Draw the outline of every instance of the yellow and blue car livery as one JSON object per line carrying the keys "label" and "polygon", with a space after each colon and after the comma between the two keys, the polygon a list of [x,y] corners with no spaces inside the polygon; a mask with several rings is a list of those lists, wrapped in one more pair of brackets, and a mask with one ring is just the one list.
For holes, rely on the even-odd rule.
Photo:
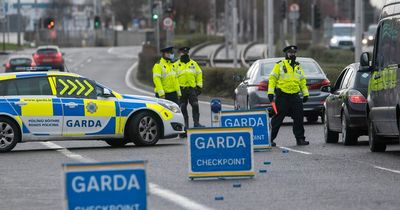
{"label": "yellow and blue car livery", "polygon": [[[170,101],[151,97],[128,95],[123,95],[109,89],[94,81],[73,73],[48,71],[50,72],[23,72],[0,74],[0,124],[6,119],[6,123],[17,125],[17,131],[20,135],[19,142],[49,140],[88,139],[106,140],[111,145],[118,145],[115,139],[132,140],[136,145],[137,138],[144,137],[140,141],[152,140],[151,145],[158,141],[158,138],[164,138],[184,132],[184,120],[178,105]],[[144,119],[135,119],[136,115]],[[149,136],[157,139],[148,139]],[[138,142],[143,145],[147,142]],[[2,146],[0,141],[0,152]]]}

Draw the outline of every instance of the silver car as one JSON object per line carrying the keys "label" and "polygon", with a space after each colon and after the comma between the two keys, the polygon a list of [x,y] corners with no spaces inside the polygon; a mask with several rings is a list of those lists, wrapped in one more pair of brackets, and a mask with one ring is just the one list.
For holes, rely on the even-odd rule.
{"label": "silver car", "polygon": [[[269,59],[262,59],[258,60],[252,64],[243,80],[237,87],[235,90],[234,99],[234,105],[236,110],[256,109],[263,108],[272,109],[267,95],[269,75],[275,64],[285,58],[271,58]],[[304,114],[308,122],[316,122],[321,115],[321,121],[324,122],[324,104],[325,100],[329,94],[325,92],[321,92],[320,89],[323,86],[330,85],[330,82],[317,62],[310,58],[305,58],[299,57],[297,60],[304,70],[307,80],[307,84],[309,92],[309,100],[304,105]]]}

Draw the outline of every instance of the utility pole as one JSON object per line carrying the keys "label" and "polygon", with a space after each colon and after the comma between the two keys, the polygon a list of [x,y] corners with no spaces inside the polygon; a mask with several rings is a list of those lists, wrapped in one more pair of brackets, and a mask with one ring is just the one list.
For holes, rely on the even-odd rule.
{"label": "utility pole", "polygon": [[[268,24],[267,26],[268,20],[268,11],[267,13],[268,9],[268,0],[264,0],[264,16],[263,23],[264,33],[263,31],[264,35],[264,39],[263,40],[266,45],[268,41]],[[267,48],[269,46],[266,46],[266,50]]]}
{"label": "utility pole", "polygon": [[244,20],[243,3],[244,1],[243,0],[241,1],[239,0],[239,9],[238,7],[239,13],[239,17],[238,15],[239,23],[239,42],[243,42],[244,28]]}
{"label": "utility pole", "polygon": [[274,10],[273,1],[275,0],[268,0],[268,42],[267,46],[268,51],[267,52],[268,57],[275,57],[274,36]]}
{"label": "utility pole", "polygon": [[21,22],[20,18],[21,20],[20,15],[21,17],[20,8],[20,0],[18,0],[17,3],[17,44],[19,48],[21,45]]}
{"label": "utility pole", "polygon": [[231,0],[225,0],[225,6],[224,4],[225,10],[225,27],[224,25],[225,31],[225,58],[228,58],[229,56],[229,44],[230,34],[229,26],[230,20],[229,16],[230,12],[229,13],[230,9],[229,2]]}
{"label": "utility pole", "polygon": [[361,56],[362,44],[361,46],[362,40],[362,19],[361,21],[362,13],[362,0],[355,0],[355,19],[356,31],[355,36],[356,34],[355,53],[355,62],[359,62],[360,54]]}
{"label": "utility pole", "polygon": [[316,36],[315,21],[315,10],[314,12],[315,4],[316,3],[315,0],[314,0],[312,4],[311,5],[311,25],[313,29],[312,32],[312,45],[315,45],[316,43]]}
{"label": "utility pole", "polygon": [[257,28],[258,27],[257,24],[258,24],[257,21],[257,0],[253,0],[253,41],[256,42],[258,38],[257,33],[258,33]]}
{"label": "utility pole", "polygon": [[233,17],[233,28],[232,26],[233,34],[233,50],[234,68],[236,68],[238,67],[237,56],[237,50],[238,40],[238,36],[237,31],[238,33],[237,26],[238,19],[237,16],[237,0],[233,0],[233,11],[232,9]]}

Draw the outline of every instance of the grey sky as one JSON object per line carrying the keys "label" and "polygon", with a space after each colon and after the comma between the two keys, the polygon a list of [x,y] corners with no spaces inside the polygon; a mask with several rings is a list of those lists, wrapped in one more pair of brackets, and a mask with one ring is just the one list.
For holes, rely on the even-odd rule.
{"label": "grey sky", "polygon": [[384,3],[385,3],[385,0],[370,0],[371,4],[379,9],[381,9],[382,8]]}

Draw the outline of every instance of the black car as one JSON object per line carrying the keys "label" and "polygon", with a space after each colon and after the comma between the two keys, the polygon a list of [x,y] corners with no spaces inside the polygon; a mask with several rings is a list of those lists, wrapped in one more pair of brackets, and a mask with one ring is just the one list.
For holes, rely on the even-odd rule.
{"label": "black car", "polygon": [[321,88],[321,91],[330,92],[330,95],[326,98],[325,105],[325,114],[324,133],[325,143],[338,143],[339,132],[341,134],[344,145],[352,145],[356,144],[359,136],[368,134],[368,127],[366,119],[366,108],[368,88],[368,84],[370,76],[370,72],[360,70],[360,66],[359,63],[353,63],[345,68],[341,73],[333,87],[327,86]]}
{"label": "black car", "polygon": [[25,71],[25,69],[31,67],[35,67],[36,65],[34,61],[31,56],[25,55],[13,55],[8,58],[6,62],[3,66],[5,67],[5,72],[12,72],[21,71]]}

